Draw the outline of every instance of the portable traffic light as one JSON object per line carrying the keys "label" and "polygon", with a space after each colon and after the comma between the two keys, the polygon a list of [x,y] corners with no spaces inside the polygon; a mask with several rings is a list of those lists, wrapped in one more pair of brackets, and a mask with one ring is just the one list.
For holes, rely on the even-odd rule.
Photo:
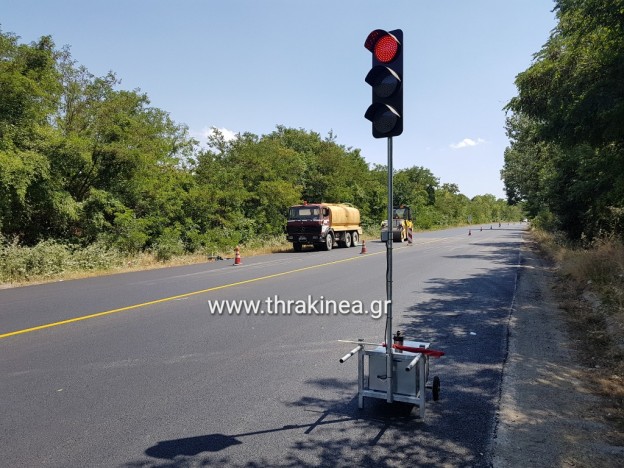
{"label": "portable traffic light", "polygon": [[388,32],[377,28],[369,34],[364,44],[367,49],[372,52],[372,67],[364,80],[372,87],[372,102],[365,114],[365,118],[372,122],[372,133],[375,138],[381,138],[397,136],[403,132],[403,31],[399,29]]}

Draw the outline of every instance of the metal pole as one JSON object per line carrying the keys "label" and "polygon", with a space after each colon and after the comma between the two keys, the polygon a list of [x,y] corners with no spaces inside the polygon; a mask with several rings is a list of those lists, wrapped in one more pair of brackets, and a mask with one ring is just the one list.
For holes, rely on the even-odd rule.
{"label": "metal pole", "polygon": [[392,260],[393,238],[393,170],[392,147],[392,137],[388,137],[388,179],[388,213],[388,234],[386,242],[387,250],[387,265],[386,282],[387,304],[387,319],[386,342],[386,361],[387,403],[393,403],[392,380],[392,357],[393,351],[392,346],[393,342],[392,325]]}

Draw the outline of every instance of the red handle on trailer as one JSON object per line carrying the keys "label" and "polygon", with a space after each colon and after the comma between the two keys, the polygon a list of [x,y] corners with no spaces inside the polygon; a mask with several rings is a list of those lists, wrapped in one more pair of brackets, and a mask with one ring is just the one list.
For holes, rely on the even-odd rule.
{"label": "red handle on trailer", "polygon": [[[392,347],[397,350],[410,352],[415,353],[421,353],[433,357],[438,358],[446,354],[445,352],[426,348],[422,348],[412,347],[395,344]],[[386,347],[386,343],[382,343],[382,347]]]}

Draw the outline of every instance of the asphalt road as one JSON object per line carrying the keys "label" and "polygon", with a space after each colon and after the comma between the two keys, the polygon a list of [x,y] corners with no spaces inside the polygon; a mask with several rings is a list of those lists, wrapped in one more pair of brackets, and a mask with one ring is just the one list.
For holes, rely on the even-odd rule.
{"label": "asphalt road", "polygon": [[[513,304],[524,225],[505,225],[501,227],[467,228],[417,234],[413,246],[395,244],[393,296],[394,328],[403,330],[408,339],[426,341],[447,355],[431,362],[431,374],[441,377],[441,400],[427,402],[425,419],[405,405],[389,405],[383,400],[366,398],[364,409],[357,409],[357,360],[340,364],[338,359],[354,346],[337,340],[362,338],[376,343],[384,340],[384,321],[365,314],[319,314],[314,312],[342,301],[359,301],[364,311],[385,298],[385,244],[367,241],[368,254],[360,254],[360,247],[322,252],[304,251],[245,258],[238,267],[227,261],[0,290],[0,436],[3,466],[73,467],[82,466],[130,467],[249,466],[488,466],[507,343],[509,315]],[[291,314],[212,315],[209,305],[240,300],[254,301],[267,312],[267,299],[282,301],[280,312],[291,299]]]}

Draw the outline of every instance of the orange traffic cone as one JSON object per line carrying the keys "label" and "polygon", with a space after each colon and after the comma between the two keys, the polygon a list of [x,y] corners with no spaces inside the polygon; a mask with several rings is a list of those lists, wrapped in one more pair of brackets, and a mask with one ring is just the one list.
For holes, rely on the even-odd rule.
{"label": "orange traffic cone", "polygon": [[238,246],[235,249],[235,260],[233,265],[240,265],[241,263],[241,261],[240,250]]}
{"label": "orange traffic cone", "polygon": [[367,252],[367,250],[366,245],[364,240],[362,240],[362,248],[360,253],[362,254],[366,254]]}

